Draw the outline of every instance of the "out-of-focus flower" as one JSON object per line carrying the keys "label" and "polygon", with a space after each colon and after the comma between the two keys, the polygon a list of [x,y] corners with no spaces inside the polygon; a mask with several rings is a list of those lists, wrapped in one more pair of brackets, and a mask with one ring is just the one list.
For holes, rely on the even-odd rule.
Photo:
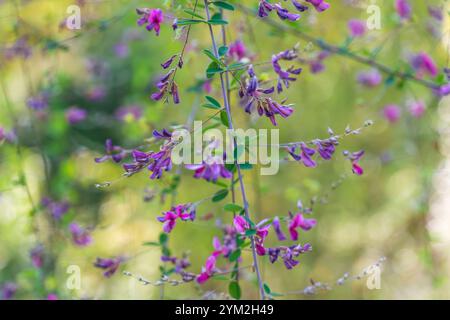
{"label": "out-of-focus flower", "polygon": [[41,245],[36,245],[30,252],[30,256],[32,264],[35,268],[40,268],[43,266],[44,254],[44,247]]}
{"label": "out-of-focus flower", "polygon": [[27,106],[32,109],[38,111],[40,111],[48,108],[49,98],[48,93],[42,92],[32,97],[28,98],[27,102]]}
{"label": "out-of-focus flower", "polygon": [[2,299],[5,300],[12,300],[18,288],[16,284],[11,282],[7,282],[1,287],[1,291]]}
{"label": "out-of-focus flower", "polygon": [[164,15],[162,10],[160,9],[150,9],[144,8],[146,9],[136,9],[137,13],[141,16],[136,23],[140,26],[146,24],[146,29],[151,32],[153,29],[158,37],[160,33],[161,24],[163,23],[164,19]]}
{"label": "out-of-focus flower", "polygon": [[189,261],[188,256],[185,254],[183,254],[182,258],[172,257],[163,255],[162,257],[161,255],[161,261],[166,262],[171,262],[174,266],[175,264],[175,273],[181,274],[184,270],[188,268],[191,264]]}
{"label": "out-of-focus flower", "polygon": [[54,301],[59,300],[57,295],[54,293],[49,293],[47,296],[47,300],[52,301]]}
{"label": "out-of-focus flower", "polygon": [[305,1],[313,5],[318,12],[322,12],[326,10],[330,7],[330,4],[326,2],[323,0],[307,0]]}
{"label": "out-of-focus flower", "polygon": [[392,104],[388,104],[390,105],[386,105],[383,110],[383,115],[387,121],[388,120],[390,123],[394,123],[396,122],[400,119],[401,115],[401,110],[399,106]]}
{"label": "out-of-focus flower", "polygon": [[73,125],[77,123],[81,122],[86,119],[87,115],[87,111],[81,108],[74,106],[69,108],[68,108],[65,113],[66,120],[69,124]]}
{"label": "out-of-focus flower", "polygon": [[409,104],[409,110],[410,114],[414,117],[419,118],[423,115],[426,109],[426,106],[424,102],[422,101],[411,101]]}
{"label": "out-of-focus flower", "polygon": [[121,121],[126,122],[134,120],[139,120],[142,116],[143,112],[141,107],[137,105],[130,105],[128,106],[124,106],[117,109],[115,113],[116,118]]}
{"label": "out-of-focus flower", "polygon": [[329,56],[329,52],[327,51],[322,51],[318,53],[315,58],[309,61],[309,64],[311,73],[316,74],[321,72],[325,70],[325,67],[323,61]]}
{"label": "out-of-focus flower", "polygon": [[119,42],[114,45],[114,51],[115,55],[119,58],[126,58],[129,54],[129,47],[127,43],[123,42]]}
{"label": "out-of-focus flower", "polygon": [[239,61],[246,57],[247,50],[245,45],[243,41],[241,40],[236,40],[236,41],[230,44],[229,47],[228,55],[233,58]]}
{"label": "out-of-focus flower", "polygon": [[278,240],[283,241],[287,239],[283,232],[282,232],[280,224],[279,217],[278,216],[273,219],[273,223],[272,224],[278,239]]}
{"label": "out-of-focus flower", "polygon": [[95,267],[102,269],[106,270],[103,274],[107,279],[113,275],[114,275],[121,263],[125,261],[126,260],[122,257],[117,257],[113,258],[97,258],[94,264]]}
{"label": "out-of-focus flower", "polygon": [[92,101],[97,102],[102,100],[106,95],[106,91],[104,87],[102,86],[94,86],[96,87],[90,88],[87,92],[87,98]]}
{"label": "out-of-focus flower", "polygon": [[32,54],[32,50],[30,44],[29,46],[28,40],[24,37],[17,39],[14,44],[10,47],[7,47],[5,50],[4,55],[6,59],[11,59],[16,58],[16,57],[25,59],[29,58]]}
{"label": "out-of-focus flower", "polygon": [[367,87],[374,87],[380,84],[382,80],[382,77],[380,73],[377,69],[370,69],[372,70],[364,71],[360,72],[357,77],[357,81],[361,84]]}
{"label": "out-of-focus flower", "polygon": [[44,197],[41,201],[42,206],[47,209],[52,216],[55,220],[60,220],[63,215],[68,212],[68,211],[70,207],[69,203],[66,201],[57,202],[48,197]]}
{"label": "out-of-focus flower", "polygon": [[72,234],[72,239],[75,245],[82,247],[87,246],[92,243],[92,238],[90,232],[86,229],[81,227],[79,224],[75,223],[71,223],[69,226],[70,233]]}
{"label": "out-of-focus flower", "polygon": [[99,157],[95,158],[95,162],[99,163],[107,161],[108,159],[112,159],[114,162],[118,163],[128,154],[122,147],[113,145],[112,140],[108,138],[105,142],[105,148],[106,154],[101,157]]}
{"label": "out-of-focus flower", "polygon": [[440,22],[441,21],[443,20],[443,11],[441,7],[429,6],[428,7],[428,12],[431,17]]}
{"label": "out-of-focus flower", "polygon": [[406,0],[396,0],[395,3],[395,7],[396,11],[399,16],[401,20],[409,20],[411,17],[411,13],[412,11],[410,3]]}
{"label": "out-of-focus flower", "polygon": [[430,76],[435,77],[438,73],[438,69],[435,63],[431,57],[427,54],[425,52],[421,52],[416,55],[413,56],[411,60],[411,65],[417,73],[418,76],[421,77],[427,72]]}
{"label": "out-of-focus flower", "polygon": [[356,37],[361,37],[365,34],[366,30],[366,26],[364,21],[363,20],[353,19],[348,22],[348,26],[349,30],[351,36],[355,38]]}

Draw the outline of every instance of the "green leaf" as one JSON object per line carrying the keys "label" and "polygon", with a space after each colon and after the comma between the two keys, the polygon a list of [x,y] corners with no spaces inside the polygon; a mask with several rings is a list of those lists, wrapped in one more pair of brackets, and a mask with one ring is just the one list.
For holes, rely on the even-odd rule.
{"label": "green leaf", "polygon": [[230,262],[235,262],[241,255],[241,251],[242,250],[238,249],[236,250],[230,254],[229,259]]}
{"label": "green leaf", "polygon": [[267,294],[271,294],[271,290],[269,286],[265,283],[263,285],[264,290]]}
{"label": "green leaf", "polygon": [[215,25],[226,25],[229,23],[226,21],[221,19],[217,19],[215,20],[210,20],[209,19],[208,24]]}
{"label": "green leaf", "polygon": [[206,19],[202,16],[194,12],[193,10],[189,9],[184,9],[183,11],[188,14],[192,16],[194,16],[200,19],[204,20]]}
{"label": "green leaf", "polygon": [[167,243],[168,239],[168,235],[165,233],[161,233],[159,237],[159,242],[161,245],[165,245]]}
{"label": "green leaf", "polygon": [[221,56],[221,57],[226,55],[228,51],[228,47],[226,46],[221,46],[218,50],[219,56]]}
{"label": "green leaf", "polygon": [[201,23],[206,21],[201,20],[191,19],[179,19],[177,23],[178,26],[183,26],[196,24]]}
{"label": "green leaf", "polygon": [[229,126],[228,118],[227,113],[226,111],[221,111],[220,116],[221,121],[224,126],[228,128]]}
{"label": "green leaf", "polygon": [[244,209],[240,206],[236,204],[231,203],[224,205],[224,210],[227,211],[235,212],[239,212]]}
{"label": "green leaf", "polygon": [[210,96],[205,96],[206,99],[212,104],[218,108],[216,109],[218,109],[222,108],[221,104],[217,100]]}
{"label": "green leaf", "polygon": [[220,109],[220,107],[216,107],[218,106],[212,104],[206,103],[207,104],[203,104],[202,107],[205,108],[212,109],[216,109],[214,110]]}
{"label": "green leaf", "polygon": [[151,242],[145,242],[141,245],[146,246],[160,246],[160,243],[156,242],[155,242],[149,241]]}
{"label": "green leaf", "polygon": [[222,200],[227,197],[227,196],[229,192],[227,189],[223,189],[216,192],[216,194],[212,197],[212,201],[214,202],[218,202]]}
{"label": "green leaf", "polygon": [[253,236],[256,235],[257,231],[254,229],[249,229],[245,231],[245,235],[251,237],[249,236]]}
{"label": "green leaf", "polygon": [[209,57],[212,61],[217,63],[217,65],[220,65],[221,64],[220,60],[217,59],[212,51],[208,49],[204,49],[202,52]]}
{"label": "green leaf", "polygon": [[227,10],[233,11],[235,10],[234,6],[226,2],[222,1],[214,1],[216,2],[212,2],[212,4],[220,8]]}
{"label": "green leaf", "polygon": [[241,297],[241,289],[238,282],[234,281],[231,281],[229,285],[229,293],[232,298],[239,300]]}
{"label": "green leaf", "polygon": [[208,79],[212,78],[216,73],[221,73],[219,72],[225,71],[223,69],[219,67],[219,65],[215,62],[211,62],[211,63],[208,67],[206,71],[206,75]]}

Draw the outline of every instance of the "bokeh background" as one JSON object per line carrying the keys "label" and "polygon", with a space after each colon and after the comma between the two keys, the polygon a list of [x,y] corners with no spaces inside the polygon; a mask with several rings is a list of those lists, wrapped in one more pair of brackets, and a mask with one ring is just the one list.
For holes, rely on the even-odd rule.
{"label": "bokeh background", "polygon": [[[105,138],[130,149],[143,143],[153,130],[185,123],[193,107],[202,103],[204,94],[195,86],[203,81],[208,58],[198,51],[210,46],[207,28],[192,27],[184,67],[177,76],[182,98],[180,105],[158,103],[148,99],[161,72],[159,64],[172,54],[180,51],[184,41],[175,38],[168,20],[158,37],[137,26],[135,7],[161,8],[169,14],[179,1],[120,1],[0,0],[1,65],[0,126],[11,136],[0,144],[0,286],[16,284],[15,299],[46,299],[49,294],[55,294],[61,299],[199,299],[210,291],[218,295],[227,293],[227,281],[213,280],[200,287],[194,283],[161,288],[143,284],[122,274],[124,270],[153,281],[160,277],[160,247],[142,244],[158,240],[162,226],[155,218],[170,207],[172,199],[168,187],[176,178],[169,174],[161,181],[150,180],[146,172],[123,179],[121,167],[111,162],[96,164],[93,159],[103,154]],[[280,262],[273,265],[261,258],[264,279],[274,292],[284,293],[301,290],[312,280],[332,284],[334,289],[313,296],[285,295],[285,299],[415,299],[450,298],[450,204],[448,198],[450,179],[449,100],[434,96],[430,89],[415,83],[384,77],[382,84],[369,90],[356,82],[356,75],[367,67],[340,55],[332,55],[326,59],[324,73],[312,74],[308,66],[286,94],[296,105],[294,115],[279,122],[281,142],[305,140],[326,136],[328,127],[342,133],[346,126],[359,127],[368,119],[375,123],[358,135],[345,138],[338,150],[367,150],[362,162],[365,172],[361,177],[352,174],[349,162],[341,155],[313,170],[294,162],[283,163],[276,176],[260,176],[257,170],[243,172],[252,214],[259,219],[294,211],[299,198],[306,204],[315,197],[314,215],[318,220],[317,228],[301,235],[301,241],[312,243],[314,251],[301,257],[301,265],[288,272]],[[319,15],[311,9],[295,26],[308,34],[336,45],[347,45],[350,50],[365,55],[379,49],[376,59],[394,70],[406,68],[409,55],[422,51],[430,54],[441,69],[448,64],[449,8],[447,1],[413,1],[412,21],[400,23],[391,0],[372,1],[381,8],[381,29],[368,31],[365,36],[348,43],[348,19],[367,19],[367,1],[331,1],[331,9]],[[271,28],[259,19],[236,12],[227,12],[229,41],[242,40],[256,61],[269,61],[272,54],[299,44],[303,57],[312,57],[320,51],[303,40]],[[180,225],[170,236],[169,247],[175,256],[187,251],[192,265],[188,270],[198,273],[211,250],[212,237],[221,233],[215,226],[218,220],[230,223],[231,215],[222,209],[223,205],[206,202],[197,209],[199,218],[212,212],[213,218]],[[220,187],[192,178],[192,172],[183,169],[179,178],[177,203],[195,201],[211,196]],[[381,290],[368,290],[365,278],[336,287],[334,283],[346,272],[356,276],[381,257],[387,257],[382,266]],[[234,117],[238,127],[272,128],[268,120],[249,117],[239,106],[237,96],[231,98]],[[106,279],[93,263],[97,257],[114,257],[121,255],[129,258],[112,278]],[[72,243],[68,227],[71,220],[92,228],[93,244],[80,248]],[[40,202],[46,197],[71,204],[61,222],[55,222]],[[81,7],[82,30],[68,30],[64,24],[67,7],[74,2]],[[244,298],[257,298],[254,273],[247,270],[242,272],[241,283]],[[78,290],[67,288],[67,268],[72,265],[80,266],[82,287]],[[49,95],[48,107],[41,111],[30,110],[26,100],[43,92]],[[403,110],[398,122],[392,124],[381,115],[386,104],[398,104]],[[66,120],[66,110],[74,106],[86,109],[87,119],[73,125]],[[406,106],[410,99],[423,100],[427,108],[422,118],[411,117]],[[33,268],[29,252],[39,244],[44,248],[43,268]],[[441,8],[443,15],[442,22],[430,17],[428,6]],[[142,114],[120,117],[118,111],[130,106]],[[202,121],[211,115],[211,110],[200,108],[195,118]],[[212,96],[221,97],[216,78],[212,83]],[[24,46],[19,54],[8,54],[18,43]],[[256,9],[257,0],[246,0],[239,2]],[[250,252],[245,252],[244,262],[251,263]],[[263,66],[257,70],[271,74],[270,69]],[[276,239],[272,235],[267,241],[275,245]],[[109,181],[111,186],[95,187]]]}

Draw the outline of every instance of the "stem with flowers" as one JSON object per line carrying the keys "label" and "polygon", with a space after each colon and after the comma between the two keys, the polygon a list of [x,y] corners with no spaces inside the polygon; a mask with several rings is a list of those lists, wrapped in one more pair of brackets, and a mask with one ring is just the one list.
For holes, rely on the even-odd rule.
{"label": "stem with flowers", "polygon": [[[253,261],[258,283],[260,298],[264,300],[265,299],[265,295],[262,278],[258,264],[256,249],[255,244],[255,240],[253,234],[250,237],[252,252]],[[234,161],[237,171],[240,187],[246,220],[250,221],[249,205],[246,194],[245,187],[241,170],[236,158],[235,157]],[[231,109],[228,97],[228,93],[226,87],[224,76],[223,74],[220,74],[221,89],[227,116],[228,120],[229,129],[234,130],[232,119]],[[211,24],[208,24],[211,40],[213,48],[213,52],[216,58],[219,59],[219,54],[213,30]],[[207,0],[204,0],[205,6],[205,10],[206,16],[209,21],[211,17],[208,6],[209,5]],[[233,137],[233,142],[234,150],[237,150],[237,142],[236,137]]]}

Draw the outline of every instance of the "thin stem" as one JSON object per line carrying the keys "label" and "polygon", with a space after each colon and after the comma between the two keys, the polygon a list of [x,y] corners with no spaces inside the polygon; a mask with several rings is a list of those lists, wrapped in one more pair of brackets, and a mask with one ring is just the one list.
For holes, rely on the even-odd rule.
{"label": "thin stem", "polygon": [[[260,297],[263,301],[265,298],[265,292],[264,292],[262,279],[258,264],[254,236],[250,237],[251,242],[252,252],[255,271],[257,275],[258,286],[260,293]],[[243,203],[246,218],[250,222],[249,205],[247,199],[243,178],[240,167],[238,164],[237,159],[234,159],[234,161],[237,171]],[[233,125],[230,105],[229,103],[228,96],[224,79],[223,74],[220,74],[221,86],[222,94],[227,115],[229,125],[229,129],[234,130]],[[214,53],[215,57],[219,59],[219,56],[216,42],[212,26],[208,24],[209,29]],[[206,15],[209,22],[210,19],[210,14],[208,6],[208,1],[204,0]],[[233,137],[233,144],[235,149],[237,149],[237,142],[236,137]]]}
{"label": "thin stem", "polygon": [[[412,74],[393,69],[383,64],[376,61],[371,58],[365,57],[349,51],[345,48],[330,44],[321,39],[315,38],[315,37],[305,33],[298,29],[288,25],[285,25],[274,20],[269,17],[264,17],[261,21],[284,32],[288,32],[295,35],[300,38],[310,42],[321,49],[337,54],[355,61],[375,68],[389,75],[397,77],[401,79],[410,80],[431,89],[438,89],[439,85],[431,81],[419,78]],[[255,11],[238,3],[233,3],[238,10],[247,15],[256,15]]]}

